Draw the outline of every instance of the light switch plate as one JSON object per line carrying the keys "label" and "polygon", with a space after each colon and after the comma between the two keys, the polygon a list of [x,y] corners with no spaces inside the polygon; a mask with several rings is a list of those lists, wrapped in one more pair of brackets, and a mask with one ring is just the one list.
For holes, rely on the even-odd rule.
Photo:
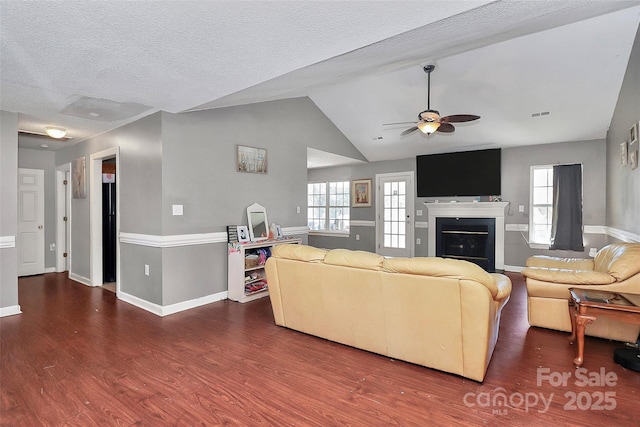
{"label": "light switch plate", "polygon": [[525,211],[525,206],[521,204],[522,205],[518,205],[518,210],[520,213],[524,213]]}
{"label": "light switch plate", "polygon": [[172,205],[172,212],[174,216],[179,216],[183,215],[183,205]]}

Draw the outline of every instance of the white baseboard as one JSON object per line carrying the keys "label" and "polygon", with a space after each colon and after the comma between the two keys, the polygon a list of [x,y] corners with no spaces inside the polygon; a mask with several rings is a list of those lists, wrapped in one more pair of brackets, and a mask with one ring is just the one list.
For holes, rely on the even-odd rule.
{"label": "white baseboard", "polygon": [[57,272],[56,267],[48,267],[50,268],[45,268],[44,271],[45,275],[47,273],[53,273]]}
{"label": "white baseboard", "polygon": [[16,305],[12,306],[2,307],[0,309],[0,317],[4,317],[21,314],[21,309],[20,305]]}
{"label": "white baseboard", "polygon": [[88,278],[81,276],[71,272],[69,272],[69,279],[76,281],[87,286],[93,286],[91,282]]}
{"label": "white baseboard", "polygon": [[163,306],[144,300],[140,298],[124,292],[118,292],[117,297],[123,301],[149,312],[162,317],[215,302],[229,298],[227,290],[218,293],[174,304]]}
{"label": "white baseboard", "polygon": [[525,267],[520,266],[504,265],[504,271],[513,272],[521,272],[523,271]]}

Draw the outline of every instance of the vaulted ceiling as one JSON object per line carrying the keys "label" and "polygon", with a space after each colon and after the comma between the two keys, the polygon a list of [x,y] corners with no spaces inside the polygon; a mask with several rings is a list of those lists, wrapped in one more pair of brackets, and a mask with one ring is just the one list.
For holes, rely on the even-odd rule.
{"label": "vaulted ceiling", "polygon": [[[370,161],[413,157],[417,154],[605,138],[640,22],[640,1],[432,1],[196,1],[182,2],[166,1],[98,2],[81,0],[53,2],[0,1],[0,109],[19,113],[19,129],[42,133],[47,125],[65,127],[73,139],[66,142],[20,135],[19,146],[38,149],[44,143],[55,149],[78,142],[160,110],[176,113],[295,97],[308,96]],[[431,87],[431,106],[443,115],[465,113],[481,115],[479,121],[457,124],[455,133],[399,136],[411,124],[383,125],[389,123],[414,121],[427,104],[427,77],[421,67],[435,63]],[[314,166],[328,164],[319,155]]]}

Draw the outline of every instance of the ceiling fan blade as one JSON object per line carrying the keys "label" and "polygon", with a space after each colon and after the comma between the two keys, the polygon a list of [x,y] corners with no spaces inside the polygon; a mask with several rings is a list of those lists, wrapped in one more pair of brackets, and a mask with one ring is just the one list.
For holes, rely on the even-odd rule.
{"label": "ceiling fan blade", "polygon": [[413,121],[409,122],[400,122],[388,123],[384,123],[383,126],[401,125],[410,124],[416,124],[419,122]]}
{"label": "ceiling fan blade", "polygon": [[475,115],[463,114],[460,114],[456,115],[451,115],[441,118],[440,121],[442,123],[458,123],[471,121],[476,120],[480,118],[480,116]]}
{"label": "ceiling fan blade", "polygon": [[409,134],[419,129],[417,128],[419,127],[415,126],[414,127],[407,129],[401,133],[401,136],[404,136]]}
{"label": "ceiling fan blade", "polygon": [[443,123],[441,122],[439,127],[435,130],[438,132],[449,133],[451,133],[455,131],[455,127],[452,124],[448,123]]}

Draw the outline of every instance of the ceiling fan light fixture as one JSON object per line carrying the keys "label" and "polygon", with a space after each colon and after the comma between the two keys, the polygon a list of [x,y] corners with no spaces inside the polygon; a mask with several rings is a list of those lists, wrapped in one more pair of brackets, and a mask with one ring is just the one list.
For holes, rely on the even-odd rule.
{"label": "ceiling fan light fixture", "polygon": [[52,138],[56,139],[60,139],[65,137],[67,133],[65,129],[58,127],[46,127],[46,133]]}
{"label": "ceiling fan light fixture", "polygon": [[428,135],[434,132],[440,127],[440,123],[438,122],[422,122],[417,125],[417,126],[420,131]]}

